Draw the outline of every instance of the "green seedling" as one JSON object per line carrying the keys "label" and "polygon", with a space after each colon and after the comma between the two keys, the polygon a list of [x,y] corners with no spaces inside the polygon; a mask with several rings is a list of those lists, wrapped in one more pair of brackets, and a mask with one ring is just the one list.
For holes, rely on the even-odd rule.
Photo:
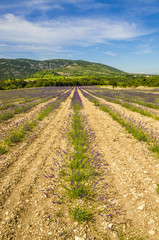
{"label": "green seedling", "polygon": [[91,220],[92,220],[93,216],[92,213],[91,213],[84,209],[76,208],[72,210],[71,209],[71,214],[74,220],[80,223],[87,222]]}

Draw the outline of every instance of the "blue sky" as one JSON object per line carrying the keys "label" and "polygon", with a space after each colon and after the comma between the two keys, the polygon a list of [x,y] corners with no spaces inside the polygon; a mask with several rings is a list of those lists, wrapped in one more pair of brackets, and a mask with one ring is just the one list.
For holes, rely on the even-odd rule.
{"label": "blue sky", "polygon": [[130,73],[138,73],[159,74],[159,0],[65,0],[0,0],[0,58],[26,58],[42,60],[49,59],[79,59],[88,61],[104,63]]}

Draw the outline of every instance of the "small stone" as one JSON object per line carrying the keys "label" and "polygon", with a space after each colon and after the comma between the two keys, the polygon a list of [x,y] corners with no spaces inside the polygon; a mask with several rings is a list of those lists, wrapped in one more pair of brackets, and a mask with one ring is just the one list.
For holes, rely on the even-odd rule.
{"label": "small stone", "polygon": [[81,237],[75,236],[75,240],[85,240]]}
{"label": "small stone", "polygon": [[113,235],[115,239],[118,238],[118,234],[115,232],[114,231]]}
{"label": "small stone", "polygon": [[124,224],[126,223],[122,224],[122,228],[124,232],[126,229],[126,224]]}
{"label": "small stone", "polygon": [[5,215],[8,215],[10,213],[7,211],[6,210]]}
{"label": "small stone", "polygon": [[153,230],[151,230],[147,232],[151,235],[154,235],[155,233],[155,231]]}
{"label": "small stone", "polygon": [[147,223],[150,224],[154,223],[154,220],[153,219],[149,219],[151,220]]}
{"label": "small stone", "polygon": [[138,210],[143,210],[145,206],[145,204],[144,204],[140,206],[139,205]]}
{"label": "small stone", "polygon": [[48,235],[52,235],[52,232],[48,232]]}
{"label": "small stone", "polygon": [[107,226],[110,228],[112,228],[113,224],[112,223]]}

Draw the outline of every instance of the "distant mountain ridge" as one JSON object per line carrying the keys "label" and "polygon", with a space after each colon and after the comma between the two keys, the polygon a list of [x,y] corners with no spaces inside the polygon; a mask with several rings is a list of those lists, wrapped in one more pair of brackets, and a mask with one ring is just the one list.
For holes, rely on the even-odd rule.
{"label": "distant mountain ridge", "polygon": [[81,60],[74,60],[58,59],[39,61],[40,60],[25,59],[21,58],[15,59],[5,59],[1,58],[0,61],[0,79],[16,78],[20,78],[27,77],[40,71],[53,70],[55,74],[72,76],[73,75],[77,76],[82,75],[91,75],[118,74],[122,73],[124,72],[120,70],[110,66],[99,63],[95,63]]}

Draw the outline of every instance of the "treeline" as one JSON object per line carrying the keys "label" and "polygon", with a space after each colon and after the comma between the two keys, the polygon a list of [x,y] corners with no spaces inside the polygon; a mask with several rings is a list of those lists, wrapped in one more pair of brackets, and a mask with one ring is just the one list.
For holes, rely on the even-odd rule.
{"label": "treeline", "polygon": [[138,76],[122,74],[121,75],[117,75],[97,76],[91,76],[71,77],[67,76],[55,77],[51,79],[45,78],[26,79],[15,79],[1,80],[0,83],[0,90],[18,89],[21,88],[44,87],[49,86],[76,86],[97,85],[111,85],[114,87],[120,86],[121,87],[142,86],[155,87],[159,87],[159,76],[157,75],[152,76],[136,75]]}
{"label": "treeline", "polygon": [[63,78],[45,79],[46,78],[40,79],[38,78],[34,80],[16,80],[12,79],[6,80],[0,82],[0,90],[7,90],[12,89],[27,88],[38,87],[55,86],[76,86],[95,85],[103,85],[105,80],[93,78],[95,79],[93,79],[89,77],[84,77],[76,78],[78,77],[70,78],[65,78],[65,77]]}
{"label": "treeline", "polygon": [[5,90],[14,89],[25,88],[27,84],[28,83],[24,80],[20,80],[10,79],[8,80],[4,80],[2,81],[1,79],[0,84],[0,90]]}
{"label": "treeline", "polygon": [[144,75],[122,75],[118,77],[116,76],[109,79],[109,82],[114,81],[116,81],[118,86],[125,87],[129,87],[133,86],[135,87],[142,86],[155,87],[159,87],[159,75],[146,75],[148,76]]}

